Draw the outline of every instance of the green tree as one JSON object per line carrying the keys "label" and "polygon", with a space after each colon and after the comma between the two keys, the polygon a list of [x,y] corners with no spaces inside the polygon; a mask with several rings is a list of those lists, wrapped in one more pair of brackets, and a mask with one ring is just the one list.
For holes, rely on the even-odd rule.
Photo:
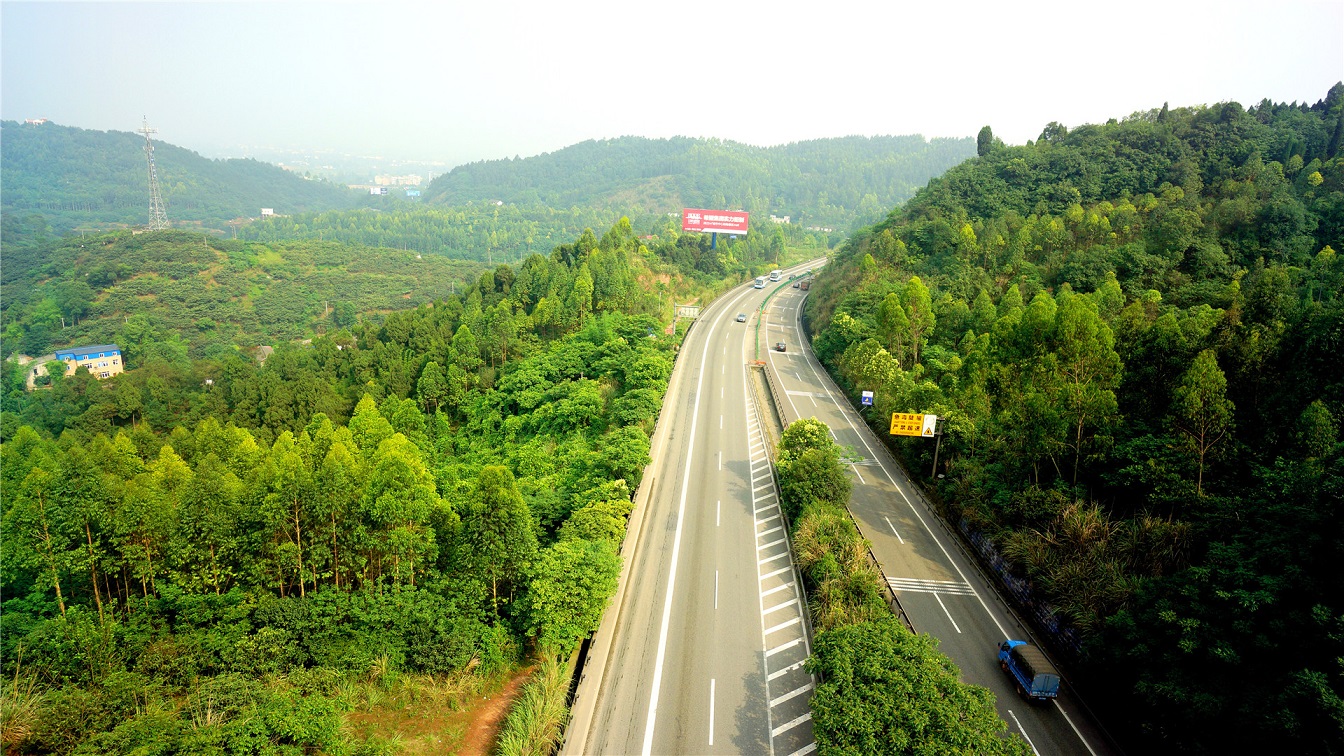
{"label": "green tree", "polygon": [[1031,754],[1031,748],[1018,736],[1007,732],[1007,724],[996,715],[993,696],[987,689],[961,682],[955,665],[937,650],[937,641],[927,635],[914,635],[892,617],[836,628],[818,634],[808,669],[822,677],[811,702],[815,732],[820,753],[843,754]]}
{"label": "green tree", "polygon": [[909,327],[909,336],[911,355],[911,366],[919,364],[921,349],[925,340],[934,331],[935,319],[929,290],[917,276],[908,281],[904,289],[902,299],[905,306]]}
{"label": "green tree", "polygon": [[36,585],[54,591],[60,613],[66,615],[64,579],[78,557],[78,540],[70,518],[62,505],[62,472],[55,458],[41,453],[15,493],[14,499],[6,509],[3,520],[6,534],[4,549],[5,561],[9,568],[20,567],[32,570],[36,578]]}
{"label": "green tree", "polygon": [[976,141],[977,153],[978,157],[984,157],[990,152],[994,145],[995,139],[990,126],[986,125],[978,132]]}
{"label": "green tree", "polygon": [[592,310],[592,300],[594,287],[593,278],[586,261],[581,266],[576,276],[569,300],[569,310],[574,314],[577,323],[582,327]]}
{"label": "green tree", "polygon": [[537,540],[533,518],[517,487],[513,474],[506,467],[494,465],[481,468],[474,494],[462,512],[462,539],[461,560],[470,572],[483,578],[490,584],[492,603],[497,613],[501,591],[511,595],[537,552]]}
{"label": "green tree", "polygon": [[441,407],[446,405],[450,395],[447,379],[442,369],[436,361],[430,361],[426,365],[417,382],[416,390],[420,405],[424,412],[428,415],[432,415]]}
{"label": "green tree", "polygon": [[1176,426],[1186,439],[1187,446],[1197,460],[1197,495],[1202,496],[1202,480],[1207,456],[1224,438],[1232,426],[1234,406],[1226,397],[1227,382],[1213,350],[1204,350],[1197,357],[1183,376],[1175,392],[1173,404]]}
{"label": "green tree", "polygon": [[1055,364],[1060,378],[1060,409],[1070,422],[1073,437],[1065,443],[1074,451],[1072,482],[1077,485],[1079,464],[1091,433],[1113,422],[1118,409],[1114,391],[1120,381],[1122,363],[1114,348],[1114,339],[1110,329],[1100,318],[1091,300],[1074,295],[1065,298],[1057,311],[1055,333],[1058,345]]}
{"label": "green tree", "polygon": [[596,630],[608,601],[615,592],[621,565],[621,559],[612,543],[605,540],[593,541],[567,538],[541,551],[530,570],[531,578],[526,599],[529,633],[536,637],[538,646],[553,653],[566,653],[575,648],[583,639]]}
{"label": "green tree", "polygon": [[909,339],[910,323],[899,297],[896,293],[890,293],[882,302],[878,309],[877,316],[879,331],[884,345],[891,354],[895,356],[899,364],[905,367],[905,356]]}
{"label": "green tree", "polygon": [[839,460],[839,449],[831,439],[826,425],[813,418],[794,422],[782,434],[780,457],[777,466],[779,473],[782,500],[790,517],[795,517],[805,507],[815,502],[844,508],[848,502],[852,484],[845,475]]}
{"label": "green tree", "polygon": [[383,441],[372,458],[372,468],[359,506],[370,537],[370,556],[377,576],[388,578],[394,584],[417,585],[417,576],[432,564],[437,554],[434,530],[427,525],[433,519],[456,520],[456,516],[437,494],[434,477],[422,460],[418,448],[399,432]]}

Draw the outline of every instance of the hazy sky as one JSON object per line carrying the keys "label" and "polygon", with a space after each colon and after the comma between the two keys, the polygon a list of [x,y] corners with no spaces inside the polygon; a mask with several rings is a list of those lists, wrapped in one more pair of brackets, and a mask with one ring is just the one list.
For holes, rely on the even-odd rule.
{"label": "hazy sky", "polygon": [[639,2],[525,2],[474,0],[469,3],[0,3],[0,113],[6,120],[43,116],[65,125],[133,131],[145,113],[164,140],[211,155],[240,154],[235,145],[316,148],[455,163],[553,150],[585,139],[621,136],[713,136],[761,145],[848,134],[974,135],[985,123],[1010,144],[1035,138],[1050,120],[1074,126],[1157,107],[1236,101],[1315,101],[1344,76],[1344,1],[1109,2],[781,2]]}

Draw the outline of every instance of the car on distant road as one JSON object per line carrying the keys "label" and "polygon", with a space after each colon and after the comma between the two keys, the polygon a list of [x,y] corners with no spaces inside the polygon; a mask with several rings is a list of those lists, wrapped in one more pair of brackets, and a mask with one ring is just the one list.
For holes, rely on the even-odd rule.
{"label": "car on distant road", "polygon": [[775,349],[780,352],[786,352],[786,344],[783,342],[776,342]]}
{"label": "car on distant road", "polygon": [[800,288],[800,282],[797,282],[793,283],[792,288],[796,288],[794,289]]}
{"label": "car on distant road", "polygon": [[747,322],[747,317],[745,313],[739,313],[736,317],[736,322],[743,323]]}

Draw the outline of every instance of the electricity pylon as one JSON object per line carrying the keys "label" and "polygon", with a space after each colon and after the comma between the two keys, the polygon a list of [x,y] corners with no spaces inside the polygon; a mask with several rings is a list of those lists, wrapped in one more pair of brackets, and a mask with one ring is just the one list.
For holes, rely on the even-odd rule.
{"label": "electricity pylon", "polygon": [[157,129],[149,128],[146,117],[142,127],[138,132],[144,134],[146,139],[145,150],[147,159],[150,194],[149,217],[148,229],[152,231],[169,229],[169,224],[158,181],[153,146],[149,135],[157,133]]}

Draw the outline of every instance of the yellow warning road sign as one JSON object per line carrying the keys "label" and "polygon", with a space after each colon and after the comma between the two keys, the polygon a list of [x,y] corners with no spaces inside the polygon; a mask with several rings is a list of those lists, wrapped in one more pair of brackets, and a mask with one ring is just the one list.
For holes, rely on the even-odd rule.
{"label": "yellow warning road sign", "polygon": [[934,437],[937,419],[937,415],[931,414],[899,413],[893,413],[891,422],[890,433],[894,435],[921,437]]}

